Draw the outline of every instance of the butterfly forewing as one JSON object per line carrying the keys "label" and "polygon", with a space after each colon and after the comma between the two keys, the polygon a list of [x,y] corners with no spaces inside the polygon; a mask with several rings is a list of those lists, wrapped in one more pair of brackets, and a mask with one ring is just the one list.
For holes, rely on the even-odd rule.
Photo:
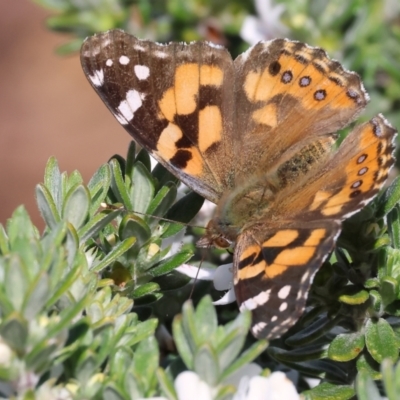
{"label": "butterfly forewing", "polygon": [[303,43],[280,39],[267,42],[261,42],[254,46],[235,60],[237,81],[236,92],[236,102],[241,112],[237,122],[237,144],[240,149],[238,162],[242,164],[241,170],[246,174],[256,173],[260,169],[270,168],[274,164],[279,162],[279,158],[293,146],[334,133],[351,122],[367,104],[368,97],[357,73],[347,71],[336,61],[330,59],[324,50],[311,47]]}
{"label": "butterfly forewing", "polygon": [[[174,43],[162,45],[150,41],[140,40],[121,31],[115,30],[88,38],[84,43],[81,52],[81,61],[84,71],[90,82],[112,113],[125,129],[161,163],[190,187],[210,200],[217,202],[223,192],[233,184],[232,140],[233,108],[233,64],[230,54],[223,48],[200,42],[190,44]],[[221,159],[225,160],[223,164],[219,163]]]}

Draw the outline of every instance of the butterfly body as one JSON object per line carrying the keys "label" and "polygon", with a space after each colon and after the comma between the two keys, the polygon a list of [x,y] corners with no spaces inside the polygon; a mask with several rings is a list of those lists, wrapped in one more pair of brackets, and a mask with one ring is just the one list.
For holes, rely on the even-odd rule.
{"label": "butterfly body", "polygon": [[112,113],[131,135],[161,163],[188,186],[218,206],[199,245],[234,246],[234,280],[236,296],[240,307],[250,309],[253,315],[252,331],[255,336],[272,338],[281,335],[297,321],[304,309],[308,291],[314,275],[333,246],[341,227],[341,221],[356,212],[372,199],[384,183],[393,164],[393,142],[396,132],[381,115],[353,129],[339,147],[335,148],[336,132],[352,122],[367,104],[368,97],[357,74],[347,71],[336,61],[331,60],[322,49],[313,48],[302,43],[281,39],[257,44],[234,60],[224,48],[203,42],[162,45],[136,38],[118,30],[90,37],[82,46],[81,59],[86,76]]}

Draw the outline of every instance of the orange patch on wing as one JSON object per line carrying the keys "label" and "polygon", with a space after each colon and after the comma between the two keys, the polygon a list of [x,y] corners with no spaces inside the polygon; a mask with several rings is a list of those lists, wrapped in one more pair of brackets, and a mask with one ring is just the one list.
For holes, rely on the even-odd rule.
{"label": "orange patch on wing", "polygon": [[258,101],[255,99],[255,95],[258,83],[261,76],[260,72],[256,72],[250,71],[245,78],[244,85],[243,84],[244,91],[248,99],[253,102]]}
{"label": "orange patch on wing", "polygon": [[199,145],[200,151],[204,152],[213,144],[220,141],[223,129],[222,124],[222,118],[220,110],[218,106],[207,106],[199,112]]}
{"label": "orange patch on wing", "polygon": [[181,139],[183,134],[180,128],[176,124],[169,123],[165,129],[162,132],[157,143],[157,152],[163,159],[169,160],[173,158],[177,151],[175,144],[179,139]]}
{"label": "orange patch on wing", "polygon": [[254,121],[257,123],[267,125],[271,127],[275,127],[278,123],[277,116],[277,109],[276,104],[272,103],[269,104],[255,111],[252,116]]}
{"label": "orange patch on wing", "polygon": [[190,174],[188,175],[198,176],[202,174],[204,165],[202,156],[201,155],[197,149],[192,147],[193,148],[188,149],[184,149],[190,152],[192,156],[190,160],[187,163],[186,167],[182,169],[185,173]]}
{"label": "orange patch on wing", "polygon": [[299,235],[298,231],[296,230],[292,230],[286,229],[288,230],[282,230],[277,232],[277,233],[262,244],[263,247],[284,247],[288,245],[294,241]]}
{"label": "orange patch on wing", "polygon": [[[326,216],[330,216],[335,215],[340,213],[342,209],[342,205],[337,205],[339,206],[325,207],[321,210],[321,213]],[[343,205],[343,202],[342,203]]]}
{"label": "orange patch on wing", "polygon": [[313,231],[312,232],[309,238],[305,241],[304,246],[314,246],[314,247],[318,246],[321,242],[326,236],[326,229],[320,228],[322,229],[317,229]]}
{"label": "orange patch on wing", "polygon": [[282,265],[276,264],[274,263],[266,268],[265,270],[265,274],[264,278],[265,280],[265,277],[271,279],[275,277],[280,275],[286,271],[288,267],[286,265]]}
{"label": "orange patch on wing", "polygon": [[207,65],[202,65],[200,71],[200,84],[202,85],[206,85],[221,86],[223,81],[223,71],[219,67]]}
{"label": "orange patch on wing", "polygon": [[265,272],[267,265],[265,261],[261,260],[259,263],[255,264],[250,264],[247,266],[242,268],[237,272],[237,276],[239,280],[243,280],[247,279],[252,278],[260,274]]}
{"label": "orange patch on wing", "polygon": [[323,202],[331,197],[331,192],[321,190],[317,192],[314,198],[313,202],[310,207],[311,212],[312,211],[318,208]]}
{"label": "orange patch on wing", "polygon": [[163,96],[159,102],[158,104],[160,108],[162,114],[168,121],[172,122],[177,111],[176,112],[175,95],[174,88],[171,88],[166,91],[165,91]]}
{"label": "orange patch on wing", "polygon": [[175,91],[176,113],[182,115],[188,115],[195,111],[197,107],[197,100],[196,96],[199,92],[200,76],[199,65],[194,63],[184,64],[177,67],[175,74]]}
{"label": "orange patch on wing", "polygon": [[298,247],[291,249],[286,249],[279,253],[275,259],[273,264],[287,265],[285,266],[300,265],[305,265],[311,260],[314,255],[316,250],[315,247]]}
{"label": "orange patch on wing", "polygon": [[249,246],[246,248],[244,250],[241,254],[240,261],[241,261],[251,256],[255,256],[254,257],[260,252],[260,247],[257,245],[251,245],[253,246]]}

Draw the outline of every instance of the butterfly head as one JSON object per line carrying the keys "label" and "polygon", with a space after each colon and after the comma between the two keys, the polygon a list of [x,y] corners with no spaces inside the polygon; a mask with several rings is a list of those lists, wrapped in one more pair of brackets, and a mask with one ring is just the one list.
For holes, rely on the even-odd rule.
{"label": "butterfly head", "polygon": [[197,247],[204,248],[214,247],[221,249],[227,249],[232,247],[234,240],[236,235],[228,230],[222,228],[222,221],[217,218],[213,218],[207,225],[206,232],[204,236],[196,243]]}

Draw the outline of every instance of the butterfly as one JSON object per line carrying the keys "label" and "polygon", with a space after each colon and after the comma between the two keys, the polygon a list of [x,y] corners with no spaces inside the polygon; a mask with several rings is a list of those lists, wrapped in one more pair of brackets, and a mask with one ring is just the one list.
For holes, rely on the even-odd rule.
{"label": "butterfly", "polygon": [[340,63],[329,58],[324,50],[286,39],[277,39],[256,44],[234,60],[225,48],[205,42],[159,44],[152,41],[138,39],[120,30],[114,30],[87,38],[81,49],[81,61],[85,75],[95,90],[118,121],[138,143],[150,152],[153,157],[191,189],[218,205],[199,246],[234,247],[234,287],[239,308],[252,311],[252,332],[255,337],[272,339],[285,333],[302,315],[314,275],[332,249],[341,229],[341,222],[370,202],[385,182],[394,163],[393,154],[396,131],[381,114],[354,128],[337,149],[336,144],[337,132],[354,120],[367,104],[368,96],[358,75],[343,68]]}

